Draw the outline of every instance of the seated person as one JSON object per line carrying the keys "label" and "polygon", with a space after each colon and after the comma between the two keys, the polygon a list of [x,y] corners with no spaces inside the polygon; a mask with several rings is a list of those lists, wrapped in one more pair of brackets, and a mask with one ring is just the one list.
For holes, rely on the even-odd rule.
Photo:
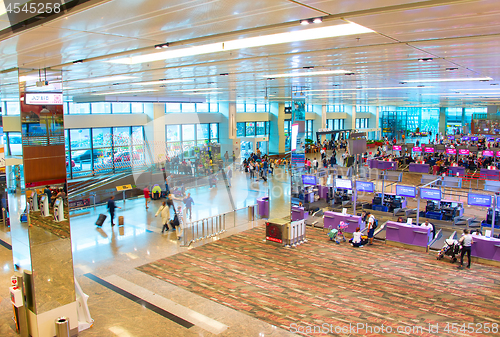
{"label": "seated person", "polygon": [[364,244],[366,244],[367,240],[362,240],[361,235],[362,237],[362,234],[359,227],[357,227],[355,232],[353,234],[353,238],[349,240],[349,241],[353,247],[363,247]]}
{"label": "seated person", "polygon": [[399,218],[398,216],[397,222],[400,223],[405,223],[404,219],[400,216]]}

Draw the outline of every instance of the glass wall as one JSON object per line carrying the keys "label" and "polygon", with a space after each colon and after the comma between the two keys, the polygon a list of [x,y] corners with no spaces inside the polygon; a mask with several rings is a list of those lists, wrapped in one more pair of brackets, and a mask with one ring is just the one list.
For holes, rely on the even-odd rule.
{"label": "glass wall", "polygon": [[219,107],[218,103],[166,103],[166,113],[209,113],[207,112],[214,113],[219,113]]}
{"label": "glass wall", "polygon": [[306,135],[306,139],[310,139],[314,141],[312,142],[315,142],[315,140],[313,137],[314,133],[313,126],[313,120],[306,120],[305,127]]}
{"label": "glass wall", "polygon": [[182,159],[188,160],[196,157],[197,149],[202,146],[211,143],[219,143],[219,123],[214,123],[206,124],[194,124],[172,125],[167,125],[166,128],[167,153],[169,158],[172,158],[178,156]]}
{"label": "glass wall", "polygon": [[140,113],[144,113],[144,103],[111,102],[78,103],[70,102],[64,103],[64,113],[67,114],[123,114]]}
{"label": "glass wall", "polygon": [[355,129],[365,129],[369,128],[369,118],[357,118],[356,120],[356,124]]}
{"label": "glass wall", "polygon": [[345,119],[327,119],[326,123],[326,127],[332,130],[344,130],[345,128]]}
{"label": "glass wall", "polygon": [[237,102],[236,107],[237,112],[268,112],[269,110],[269,105],[267,104],[254,104],[256,103],[250,104],[238,103]]}
{"label": "glass wall", "polygon": [[327,111],[328,112],[344,112],[345,110],[344,105],[329,105],[326,107]]}
{"label": "glass wall", "polygon": [[80,129],[75,129],[65,130],[65,135],[66,161],[68,177],[73,178],[111,172],[116,172],[146,165],[146,157],[144,139],[144,132],[142,126],[134,126],[130,127],[102,128]]}
{"label": "glass wall", "polygon": [[22,156],[22,137],[20,132],[8,132],[4,134],[4,140],[6,155],[11,156]]}
{"label": "glass wall", "polygon": [[284,122],[284,126],[285,144],[285,151],[290,151],[291,149],[290,139],[291,135],[291,120],[285,120]]}
{"label": "glass wall", "polygon": [[237,137],[255,137],[268,136],[270,132],[270,123],[267,121],[260,122],[237,122]]}

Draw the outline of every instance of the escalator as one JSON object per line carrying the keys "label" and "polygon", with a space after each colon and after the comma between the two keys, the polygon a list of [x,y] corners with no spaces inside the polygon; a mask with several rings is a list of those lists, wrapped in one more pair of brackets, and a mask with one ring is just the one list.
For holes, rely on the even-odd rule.
{"label": "escalator", "polygon": [[434,239],[429,245],[429,249],[436,251],[437,251],[441,250],[444,245],[446,239],[452,238],[453,239],[458,239],[457,232],[453,230],[447,229],[440,229],[437,233]]}

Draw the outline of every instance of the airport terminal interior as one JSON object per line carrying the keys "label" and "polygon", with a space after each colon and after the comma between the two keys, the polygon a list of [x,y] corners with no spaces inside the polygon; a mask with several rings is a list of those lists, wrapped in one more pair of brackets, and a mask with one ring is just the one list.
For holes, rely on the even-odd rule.
{"label": "airport terminal interior", "polygon": [[0,142],[0,336],[130,336],[499,336],[500,268],[500,5],[499,0],[189,0],[22,0],[0,2]]}

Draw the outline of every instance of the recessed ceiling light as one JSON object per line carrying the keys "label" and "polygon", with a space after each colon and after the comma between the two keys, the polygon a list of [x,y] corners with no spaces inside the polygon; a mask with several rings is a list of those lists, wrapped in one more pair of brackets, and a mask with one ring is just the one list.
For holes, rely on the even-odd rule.
{"label": "recessed ceiling light", "polygon": [[493,86],[497,86],[499,84],[497,83],[493,83],[489,85]]}
{"label": "recessed ceiling light", "polygon": [[354,23],[349,23],[331,26],[327,26],[286,32],[238,39],[203,45],[147,54],[110,60],[106,62],[124,64],[136,64],[164,60],[182,57],[198,55],[248,48],[311,40],[368,33],[373,33],[374,31],[370,29]]}
{"label": "recessed ceiling light", "polygon": [[96,83],[111,82],[125,80],[131,79],[135,79],[136,77],[131,76],[127,76],[117,75],[119,76],[115,76],[96,78],[93,79],[81,80],[77,82],[86,83]]}
{"label": "recessed ceiling light", "polygon": [[487,82],[493,79],[481,79],[480,82]]}
{"label": "recessed ceiling light", "polygon": [[446,71],[454,71],[459,69],[456,67],[449,67],[451,68],[446,68]]}
{"label": "recessed ceiling light", "polygon": [[96,93],[91,95],[115,95],[122,94],[135,93],[154,92],[158,91],[159,90],[149,89],[145,89],[143,90],[139,90],[121,91],[110,92],[100,93]]}
{"label": "recessed ceiling light", "polygon": [[220,76],[227,76],[230,74],[226,73],[221,73]]}
{"label": "recessed ceiling light", "polygon": [[417,60],[420,62],[429,62],[433,61],[433,58],[421,58]]}
{"label": "recessed ceiling light", "polygon": [[351,72],[347,73],[344,74],[350,76],[352,75],[355,75],[355,73]]}
{"label": "recessed ceiling light", "polygon": [[140,85],[144,86],[151,85],[157,85],[161,84],[163,85],[169,83],[182,83],[191,82],[191,80],[183,79],[174,79],[170,80],[162,79],[163,80],[145,82],[141,82],[131,83],[133,85]]}
{"label": "recessed ceiling light", "polygon": [[406,80],[403,82],[412,83],[423,83],[442,82],[451,82],[472,81],[489,81],[493,79],[489,77],[478,77],[474,78],[470,78],[434,78],[424,79],[410,80]]}
{"label": "recessed ceiling light", "polygon": [[153,47],[156,49],[160,49],[167,48],[169,47],[169,43],[166,43],[162,44],[158,44]]}
{"label": "recessed ceiling light", "polygon": [[314,69],[314,66],[304,66],[303,69]]}
{"label": "recessed ceiling light", "polygon": [[267,75],[263,75],[263,77],[272,78],[276,78],[295,77],[314,76],[329,75],[333,75],[346,74],[350,72],[346,70],[332,70],[330,71],[319,71],[305,72],[289,73],[277,74]]}
{"label": "recessed ceiling light", "polygon": [[74,64],[80,64],[84,62],[83,60],[77,60],[72,63]]}
{"label": "recessed ceiling light", "polygon": [[302,25],[309,25],[310,24],[309,20],[301,20],[300,23]]}
{"label": "recessed ceiling light", "polygon": [[318,23],[322,23],[322,18],[318,18],[320,17],[313,19],[313,23],[318,24]]}

